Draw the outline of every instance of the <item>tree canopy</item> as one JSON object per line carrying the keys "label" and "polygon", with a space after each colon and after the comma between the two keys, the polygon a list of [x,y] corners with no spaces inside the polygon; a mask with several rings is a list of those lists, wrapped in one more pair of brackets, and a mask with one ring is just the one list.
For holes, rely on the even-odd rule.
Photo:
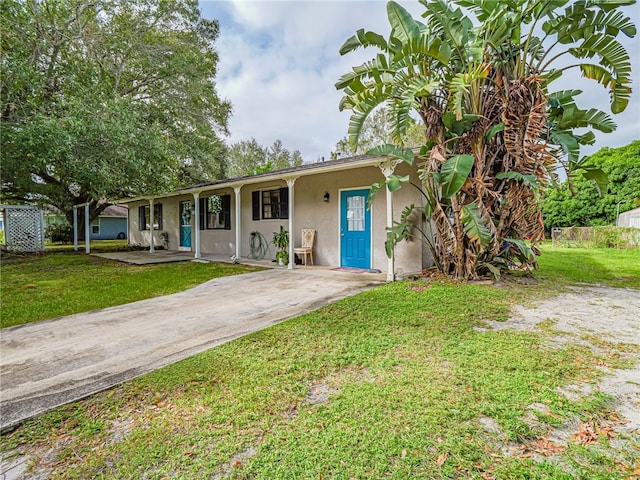
{"label": "tree canopy", "polygon": [[[393,142],[393,138],[391,137],[392,123],[391,119],[385,109],[378,109],[364,119],[364,123],[358,139],[358,143],[356,148],[352,148],[348,135],[337,141],[335,149],[330,155],[333,159],[365,154],[370,150],[377,146]],[[425,141],[424,129],[419,121],[410,118],[406,133],[402,138],[402,145],[408,147],[419,147],[423,145]]]}
{"label": "tree canopy", "polygon": [[196,0],[144,0],[136,2],[121,0],[24,0],[4,1],[1,14],[2,32],[1,120],[2,134],[2,196],[5,200],[22,201],[56,207],[70,218],[73,205],[90,202],[92,219],[105,207],[97,204],[101,199],[164,191],[185,183],[220,178],[225,175],[225,145],[221,138],[226,134],[231,105],[217,95],[214,82],[218,59],[215,44],[218,34],[218,21],[203,19]]}
{"label": "tree canopy", "polygon": [[[616,126],[608,114],[592,108],[582,109],[577,106],[578,89],[552,91],[553,81],[573,71],[602,85],[610,94],[612,114],[625,110],[631,93],[631,65],[628,53],[617,39],[618,35],[635,36],[637,27],[617,7],[633,4],[636,0],[616,0],[579,2],[538,0],[420,0],[425,9],[423,22],[415,20],[403,7],[391,0],[386,6],[391,31],[388,37],[360,28],[339,50],[343,55],[365,47],[375,48],[381,53],[342,76],[335,87],[345,93],[338,108],[351,111],[348,131],[351,147],[356,148],[367,117],[380,107],[389,112],[392,142],[371,150],[418,165],[425,199],[425,212],[435,233],[424,236],[439,270],[459,278],[472,278],[517,268],[528,269],[537,265],[531,247],[522,239],[541,240],[544,236],[544,226],[539,204],[539,190],[549,182],[550,172],[559,163],[569,170],[580,168],[593,179],[601,173],[580,163],[579,146],[595,142],[593,129],[610,133]],[[422,120],[427,142],[418,155],[401,145],[414,114]],[[408,221],[412,205],[388,233],[387,251],[390,255],[396,242],[412,237],[419,226]],[[384,181],[389,190],[398,189],[406,179],[392,175]],[[577,134],[576,128],[587,128],[586,133]]]}
{"label": "tree canopy", "polygon": [[232,178],[249,175],[303,165],[304,161],[299,150],[291,151],[284,147],[280,139],[276,140],[270,147],[265,147],[259,144],[254,137],[249,140],[245,140],[234,143],[229,149],[228,156],[228,177]]}
{"label": "tree canopy", "polygon": [[603,171],[606,175],[607,180],[604,192],[598,191],[597,185],[580,171],[575,172],[573,177],[562,182],[557,188],[551,186],[545,190],[541,204],[545,225],[547,231],[554,227],[615,225],[618,208],[620,213],[640,206],[640,139],[620,148],[604,148],[585,159],[583,163]]}

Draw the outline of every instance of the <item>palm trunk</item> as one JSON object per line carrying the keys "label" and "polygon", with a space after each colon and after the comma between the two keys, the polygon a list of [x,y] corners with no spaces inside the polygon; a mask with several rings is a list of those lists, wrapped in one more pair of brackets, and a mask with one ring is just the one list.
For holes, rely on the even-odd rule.
{"label": "palm trunk", "polygon": [[466,262],[464,244],[464,231],[461,219],[461,208],[456,194],[451,199],[454,220],[455,244],[455,256],[454,260],[455,266],[455,278],[465,278],[465,264]]}

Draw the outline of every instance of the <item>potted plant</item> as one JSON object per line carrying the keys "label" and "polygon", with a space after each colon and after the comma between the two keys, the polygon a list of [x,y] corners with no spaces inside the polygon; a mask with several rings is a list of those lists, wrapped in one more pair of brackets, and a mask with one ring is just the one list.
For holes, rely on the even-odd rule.
{"label": "potted plant", "polygon": [[289,254],[288,250],[289,242],[289,236],[287,231],[280,225],[280,231],[273,234],[273,244],[279,249],[276,253],[275,258],[279,265],[287,265],[289,262]]}

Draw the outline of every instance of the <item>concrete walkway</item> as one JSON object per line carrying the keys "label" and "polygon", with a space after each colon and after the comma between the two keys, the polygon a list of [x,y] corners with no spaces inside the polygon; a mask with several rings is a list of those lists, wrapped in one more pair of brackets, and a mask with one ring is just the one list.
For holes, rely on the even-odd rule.
{"label": "concrete walkway", "polygon": [[0,330],[0,430],[6,431],[26,419],[58,406],[81,398],[241,336],[315,309],[340,298],[353,295],[383,282],[382,275],[359,274],[322,270],[294,270],[274,269],[213,280],[185,292],[109,308]]}
{"label": "concrete walkway", "polygon": [[[157,250],[152,253],[147,250],[133,250],[126,251],[99,253],[92,253],[92,255],[108,259],[132,264],[141,265],[190,261],[194,259],[194,255],[192,252],[167,250]],[[228,255],[224,260],[229,261]]]}

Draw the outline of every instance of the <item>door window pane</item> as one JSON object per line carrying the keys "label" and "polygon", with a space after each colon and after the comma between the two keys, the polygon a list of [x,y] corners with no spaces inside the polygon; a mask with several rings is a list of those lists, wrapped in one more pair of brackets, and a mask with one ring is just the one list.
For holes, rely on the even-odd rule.
{"label": "door window pane", "polygon": [[191,221],[191,207],[190,202],[181,202],[180,206],[181,210],[181,225],[184,226],[189,226]]}
{"label": "door window pane", "polygon": [[347,198],[347,231],[365,231],[365,196],[352,196]]}

